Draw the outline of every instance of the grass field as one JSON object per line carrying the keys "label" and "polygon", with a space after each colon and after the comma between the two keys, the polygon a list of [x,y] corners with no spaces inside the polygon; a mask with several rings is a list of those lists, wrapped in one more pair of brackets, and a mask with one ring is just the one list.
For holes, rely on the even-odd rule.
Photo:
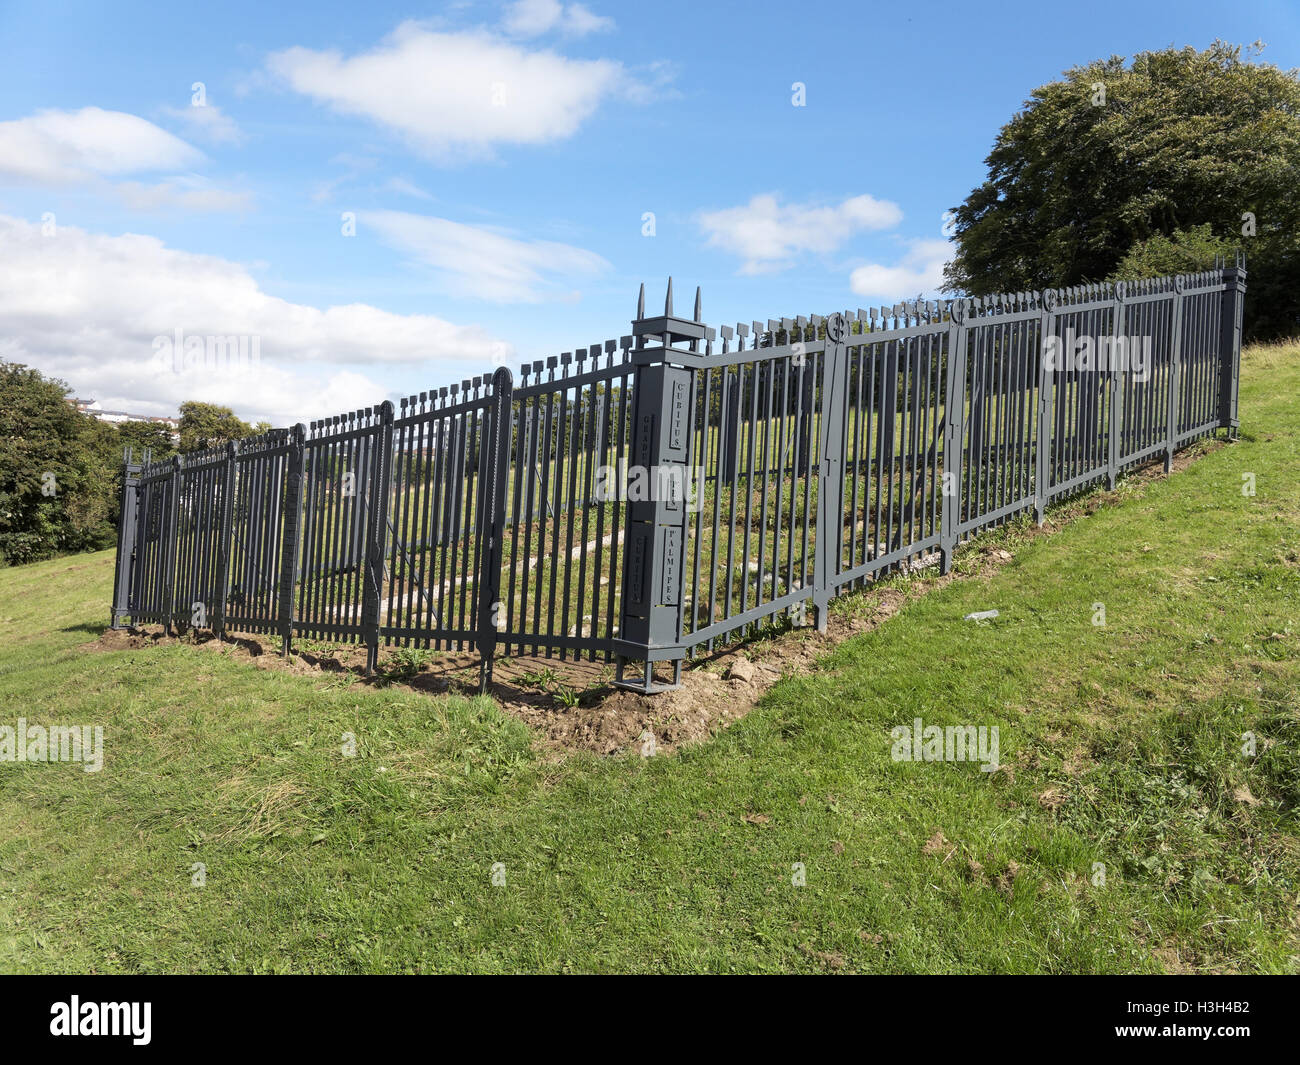
{"label": "grass field", "polygon": [[[0,970],[25,972],[694,971],[1044,972],[1300,971],[1300,347],[1251,348],[1244,357],[1240,441],[1210,450],[1171,479],[1122,481],[1109,504],[1045,537],[1016,525],[1000,533],[1015,560],[992,574],[955,581],[922,597],[877,629],[844,642],[810,674],[780,681],[748,716],[710,741],[672,756],[548,759],[533,751],[529,730],[492,703],[356,685],[346,676],[261,670],[213,651],[179,644],[115,653],[87,649],[106,621],[113,560],[107,552],[0,571],[0,721],[104,725],[105,762],[98,774],[70,764],[0,763]],[[893,762],[890,729],[920,717],[925,723],[999,726],[1001,771],[985,774],[973,763]],[[967,612],[998,608],[993,623],[963,622]],[[356,757],[343,757],[344,733],[356,734]],[[1256,495],[1243,495],[1243,473],[1255,474]]]}

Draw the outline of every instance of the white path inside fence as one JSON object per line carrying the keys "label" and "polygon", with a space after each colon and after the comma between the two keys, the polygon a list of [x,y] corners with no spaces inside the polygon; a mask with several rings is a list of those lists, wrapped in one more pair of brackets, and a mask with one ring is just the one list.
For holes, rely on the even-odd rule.
{"label": "white path inside fence", "polygon": [[[432,615],[438,602],[447,603],[447,599],[463,586],[472,584],[472,576],[461,577],[457,576],[425,589],[423,593],[415,586],[399,594],[386,597],[379,603],[381,617],[386,618],[390,609],[399,614],[408,609],[412,621],[424,615]],[[613,553],[621,548],[625,531],[621,529],[618,535],[611,533],[576,546],[566,555],[570,561],[581,561],[584,550],[594,566],[594,554],[598,546],[609,550],[611,559],[619,557]],[[775,588],[771,571],[759,574],[759,563],[751,560],[743,564],[746,573],[762,582],[770,596],[776,597],[787,590],[784,574],[777,572]],[[544,561],[552,556],[540,554],[517,562],[513,570],[517,578],[528,572],[531,576]],[[905,571],[923,569],[939,564],[938,552],[931,552],[899,567]],[[697,609],[697,625],[709,624],[707,603],[701,601]],[[874,558],[889,553],[890,547],[881,541],[874,544]],[[592,632],[593,615],[583,615],[581,622],[583,632]],[[360,608],[358,604],[352,603],[340,608],[340,614],[347,617]],[[847,530],[855,534],[866,531],[868,523],[859,521]],[[693,597],[688,594],[682,603],[689,616],[694,605]],[[713,621],[724,620],[721,603],[715,603]],[[569,629],[568,636],[579,636],[579,623]],[[603,574],[600,579],[600,587],[608,587],[609,577]],[[616,586],[615,594],[616,600],[620,589]]]}
{"label": "white path inside fence", "polygon": [[[415,616],[432,612],[434,605],[440,601],[445,602],[447,596],[466,584],[472,584],[473,576],[465,576],[446,580],[435,586],[425,588],[423,596],[418,586],[396,596],[390,596],[380,602],[381,615],[385,616],[390,607],[398,611],[411,607]],[[594,552],[598,546],[611,549],[611,553],[621,545],[623,535],[621,531],[617,537],[612,533],[576,546],[566,556],[572,561],[580,560],[585,552],[594,566]],[[518,562],[513,569],[517,577],[527,571],[535,572],[542,564],[543,558],[539,555]],[[601,575],[600,586],[606,586],[609,582],[608,576]],[[576,630],[569,635],[577,635]]]}

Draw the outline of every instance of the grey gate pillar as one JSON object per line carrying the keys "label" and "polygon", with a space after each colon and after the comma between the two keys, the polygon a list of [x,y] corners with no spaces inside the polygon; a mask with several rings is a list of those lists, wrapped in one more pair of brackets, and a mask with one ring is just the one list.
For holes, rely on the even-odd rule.
{"label": "grey gate pillar", "polygon": [[967,299],[958,297],[950,302],[944,392],[943,470],[940,540],[940,556],[941,574],[951,572],[955,550],[959,541],[958,530],[961,520],[961,482],[963,474],[962,454],[965,434],[967,365],[970,330],[967,324]]}
{"label": "grey gate pillar", "polygon": [[1055,337],[1057,328],[1056,310],[1059,300],[1059,290],[1047,289],[1042,294],[1042,311],[1038,360],[1039,379],[1035,452],[1035,521],[1039,527],[1044,525],[1047,506],[1051,498],[1052,483],[1056,464],[1053,452],[1053,442],[1060,439],[1060,430],[1057,424],[1061,412],[1057,410],[1055,402],[1058,370],[1050,365],[1046,356],[1050,339]]}
{"label": "grey gate pillar", "polygon": [[138,513],[138,489],[142,463],[135,460],[134,449],[129,445],[125,448],[118,528],[111,627],[115,629],[123,627],[123,619],[131,615],[132,607],[130,592],[132,587]]}
{"label": "grey gate pillar", "polygon": [[1244,297],[1246,289],[1246,265],[1244,253],[1238,251],[1234,266],[1223,269],[1224,288],[1220,318],[1219,427],[1229,429],[1229,436],[1235,436],[1239,425],[1238,406],[1239,371]]}
{"label": "grey gate pillar", "polygon": [[[688,496],[695,404],[695,372],[673,361],[684,353],[698,354],[700,342],[712,338],[712,332],[700,320],[699,291],[693,321],[673,316],[671,278],[663,315],[647,319],[644,310],[644,285],[633,325],[634,347],[633,413],[619,629],[615,643],[617,686],[648,693],[679,687],[685,651],[683,645],[685,554],[688,511]],[[655,679],[655,664],[672,662],[672,682]],[[628,677],[628,663],[641,662],[641,675]]]}
{"label": "grey gate pillar", "polygon": [[[836,311],[825,320],[825,349],[821,364],[821,414],[818,446],[817,521],[813,597],[819,633],[827,632],[829,603],[837,591],[836,581],[842,561],[845,431],[848,373],[848,325],[844,316]],[[807,423],[812,423],[814,411],[811,401],[805,415]]]}

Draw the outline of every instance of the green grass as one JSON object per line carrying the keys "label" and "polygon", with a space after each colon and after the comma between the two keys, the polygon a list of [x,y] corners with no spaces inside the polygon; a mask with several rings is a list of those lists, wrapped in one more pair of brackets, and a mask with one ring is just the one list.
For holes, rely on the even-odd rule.
{"label": "green grass", "polygon": [[[1297,971],[1300,871],[1300,349],[1254,348],[1245,356],[1241,441],[1209,451],[1172,479],[1121,483],[1113,504],[1041,538],[1018,526],[1001,534],[1014,562],[930,592],[876,630],[845,641],[809,675],[780,682],[749,715],[713,740],[670,757],[548,760],[531,750],[529,730],[486,700],[424,697],[401,687],[355,688],[346,677],[264,671],[205,648],[177,645],[111,653],[85,650],[106,619],[113,560],[106,552],[0,571],[0,719],[105,725],[105,769],[89,775],[75,765],[0,763],[0,968],[6,971],[809,971],[958,972]],[[999,725],[1003,772],[982,774],[974,764],[892,762],[890,728],[919,716],[928,724]],[[994,623],[962,622],[965,613],[998,608]],[[1256,474],[1257,495],[1241,495],[1242,473]],[[1253,760],[1239,752],[1245,731],[1257,737]],[[191,886],[193,863],[206,865],[206,887]],[[356,758],[343,757],[344,733],[356,734]],[[1094,602],[1105,603],[1107,626],[1093,626]],[[806,885],[792,885],[792,864],[804,863]],[[1105,887],[1093,884],[1095,862],[1106,865]],[[491,884],[496,862],[504,864],[505,886]],[[924,854],[937,829],[948,842]]]}

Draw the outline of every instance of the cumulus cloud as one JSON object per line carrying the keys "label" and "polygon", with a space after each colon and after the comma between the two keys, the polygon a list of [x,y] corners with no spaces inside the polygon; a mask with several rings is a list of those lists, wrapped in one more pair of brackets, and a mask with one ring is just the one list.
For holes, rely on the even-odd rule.
{"label": "cumulus cloud", "polygon": [[555,31],[570,36],[580,36],[612,29],[614,24],[611,18],[595,14],[580,3],[563,4],[557,0],[517,0],[508,5],[503,23],[507,32],[519,36],[535,36]]}
{"label": "cumulus cloud", "polygon": [[487,155],[497,145],[548,143],[570,137],[612,94],[632,91],[622,65],[612,60],[574,60],[549,51],[532,51],[482,31],[438,32],[407,21],[375,48],[347,58],[339,52],[295,47],[270,55],[267,67],[296,91],[341,113],[364,117],[396,132],[423,155],[439,160]]}
{"label": "cumulus cloud", "polygon": [[610,269],[610,264],[595,252],[558,242],[522,240],[491,229],[460,223],[441,218],[388,210],[363,213],[361,223],[374,228],[385,242],[433,269],[441,284],[455,295],[501,302],[536,302],[557,291],[557,285],[578,277],[593,276]]}
{"label": "cumulus cloud", "polygon": [[913,243],[896,265],[870,263],[857,268],[850,274],[850,288],[858,296],[892,302],[922,294],[931,295],[938,292],[943,282],[943,270],[953,253],[953,246],[945,240],[920,240]]}
{"label": "cumulus cloud", "polygon": [[[20,219],[0,215],[0,358],[27,363],[72,385],[80,396],[98,399],[104,407],[148,414],[173,414],[180,402],[192,398],[230,406],[242,416],[282,425],[377,403],[390,393],[372,374],[380,364],[389,371],[426,365],[431,383],[463,375],[467,365],[483,369],[513,356],[513,348],[474,325],[458,325],[430,315],[399,315],[363,303],[319,308],[268,295],[243,265],[218,257],[175,250],[150,235],[98,235],[68,226],[51,232]],[[242,337],[257,340],[258,364],[179,366],[169,349],[178,329],[184,337]]]}
{"label": "cumulus cloud", "polygon": [[789,267],[801,252],[831,253],[857,232],[890,228],[902,220],[902,211],[897,205],[865,194],[850,198],[837,205],[781,204],[774,194],[755,195],[746,205],[700,213],[698,221],[708,238],[708,244],[740,256],[744,260],[740,271],[743,275],[774,272]]}
{"label": "cumulus cloud", "polygon": [[25,118],[0,123],[0,176],[51,184],[73,184],[99,177],[116,177],[133,173],[184,168],[201,161],[202,154],[186,142],[137,115],[88,107],[75,111],[43,110]]}

